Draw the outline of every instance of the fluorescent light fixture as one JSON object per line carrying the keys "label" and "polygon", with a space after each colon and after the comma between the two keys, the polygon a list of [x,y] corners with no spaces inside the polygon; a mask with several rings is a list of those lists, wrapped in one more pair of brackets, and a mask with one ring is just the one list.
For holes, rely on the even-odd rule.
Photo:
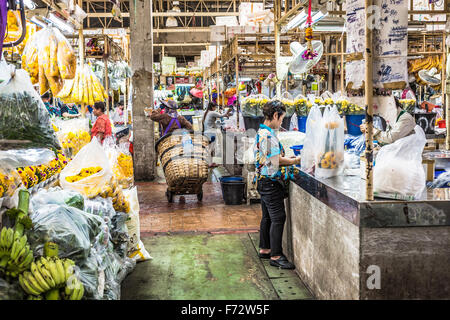
{"label": "fluorescent light fixture", "polygon": [[294,28],[306,21],[307,17],[307,15],[304,9],[299,13],[299,14],[289,21],[289,22],[286,26],[286,31],[288,31]]}
{"label": "fluorescent light fixture", "polygon": [[76,32],[74,30],[69,24],[62,20],[52,13],[50,13],[49,18],[48,20],[62,31],[68,33],[72,33]]}
{"label": "fluorescent light fixture", "polygon": [[[36,4],[31,0],[23,0],[24,5],[30,10],[34,10],[36,8]],[[18,0],[16,0],[16,3],[18,4],[21,2]]]}
{"label": "fluorescent light fixture", "polygon": [[38,17],[34,16],[29,20],[33,23],[42,28],[46,28],[47,26],[46,24],[38,19],[36,18]]}
{"label": "fluorescent light fixture", "polygon": [[315,31],[328,32],[337,32],[341,33],[345,31],[345,26],[341,25],[317,25],[313,27],[314,32]]}
{"label": "fluorescent light fixture", "polygon": [[[289,22],[284,29],[285,32],[298,27],[302,29],[306,28],[307,20],[307,14],[305,10],[302,10],[300,13],[291,20]],[[312,25],[313,25],[328,15],[328,12],[324,12],[321,10],[317,11],[313,11],[311,14],[312,21]]]}

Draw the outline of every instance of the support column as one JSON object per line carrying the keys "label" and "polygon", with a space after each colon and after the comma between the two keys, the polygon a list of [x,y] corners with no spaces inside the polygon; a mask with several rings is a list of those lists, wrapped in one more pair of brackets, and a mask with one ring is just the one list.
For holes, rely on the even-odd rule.
{"label": "support column", "polygon": [[131,53],[132,85],[132,106],[133,128],[134,156],[134,168],[135,180],[153,180],[156,175],[156,157],[154,135],[154,122],[146,118],[143,108],[153,108],[153,34],[151,0],[136,0],[130,2],[130,31],[131,37],[130,41]]}
{"label": "support column", "polygon": [[365,90],[366,118],[367,129],[365,133],[366,147],[365,155],[367,160],[366,165],[366,200],[370,201],[374,200],[373,189],[373,86],[372,75],[373,71],[372,48],[372,30],[368,27],[369,16],[370,17],[368,8],[372,5],[372,0],[365,0],[366,27],[365,30],[365,70]]}

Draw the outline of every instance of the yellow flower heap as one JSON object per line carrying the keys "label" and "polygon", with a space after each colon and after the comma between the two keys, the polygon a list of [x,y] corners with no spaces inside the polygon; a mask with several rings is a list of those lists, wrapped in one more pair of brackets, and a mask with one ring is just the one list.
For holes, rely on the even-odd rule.
{"label": "yellow flower heap", "polygon": [[85,178],[95,174],[101,171],[102,171],[102,167],[96,166],[98,167],[93,167],[83,168],[77,175],[71,176],[66,177],[66,181],[72,183],[79,181]]}
{"label": "yellow flower heap", "polygon": [[30,188],[40,183],[45,181],[55,175],[61,172],[62,169],[68,164],[69,160],[62,152],[58,152],[56,158],[52,160],[48,163],[44,165],[31,166],[25,167],[20,167],[16,169],[16,171],[20,177],[25,188]]}
{"label": "yellow flower heap", "polygon": [[0,172],[0,198],[7,194],[12,195],[13,192],[17,185],[13,175],[9,175],[1,171]]}
{"label": "yellow flower heap", "polygon": [[121,152],[117,159],[117,161],[113,169],[114,176],[117,178],[119,183],[122,187],[127,188],[132,186],[133,170],[133,164],[132,157]]}
{"label": "yellow flower heap", "polygon": [[83,130],[79,130],[76,132],[70,132],[65,135],[62,139],[61,143],[63,148],[66,152],[70,152],[72,156],[75,156],[81,149],[82,148],[91,141],[91,137],[87,131]]}
{"label": "yellow flower heap", "polygon": [[129,213],[130,209],[130,205],[128,200],[126,200],[121,187],[120,187],[116,178],[112,177],[109,183],[106,184],[106,186],[92,190],[89,194],[89,198],[94,198],[98,196],[105,198],[112,198],[113,206],[116,211],[121,212]]}

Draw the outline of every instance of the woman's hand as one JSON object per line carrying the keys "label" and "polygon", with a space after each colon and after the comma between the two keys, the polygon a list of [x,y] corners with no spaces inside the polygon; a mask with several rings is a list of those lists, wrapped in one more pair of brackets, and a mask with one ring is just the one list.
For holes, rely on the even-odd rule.
{"label": "woman's hand", "polygon": [[360,129],[362,133],[365,133],[367,129],[367,125],[364,123],[360,125]]}

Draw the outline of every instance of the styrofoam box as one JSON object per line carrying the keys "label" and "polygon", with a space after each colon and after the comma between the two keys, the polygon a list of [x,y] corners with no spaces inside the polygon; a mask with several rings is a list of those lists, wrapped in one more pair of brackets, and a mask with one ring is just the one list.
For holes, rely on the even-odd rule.
{"label": "styrofoam box", "polygon": [[226,27],[224,26],[220,26],[212,25],[214,26],[210,26],[210,41],[213,42],[222,42],[226,41]]}
{"label": "styrofoam box", "polygon": [[233,16],[217,16],[216,19],[216,26],[238,26],[238,24],[237,17]]}
{"label": "styrofoam box", "polygon": [[239,23],[242,27],[248,24],[248,15],[252,13],[258,12],[264,10],[264,4],[263,2],[259,3],[248,2],[244,2],[239,5]]}
{"label": "styrofoam box", "polygon": [[231,39],[237,35],[240,34],[244,33],[245,29],[245,27],[243,26],[231,26],[227,27],[227,39]]}

